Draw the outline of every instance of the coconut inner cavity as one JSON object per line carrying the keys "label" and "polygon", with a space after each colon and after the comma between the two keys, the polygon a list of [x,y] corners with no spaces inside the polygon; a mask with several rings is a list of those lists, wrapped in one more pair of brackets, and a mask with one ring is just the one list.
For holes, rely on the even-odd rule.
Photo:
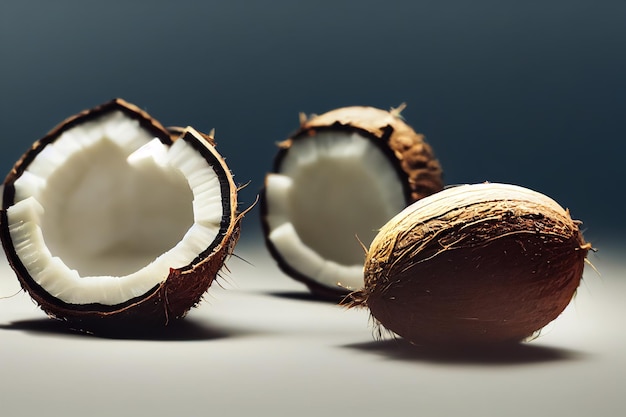
{"label": "coconut inner cavity", "polygon": [[81,276],[100,275],[126,275],[143,267],[179,242],[193,223],[192,194],[183,175],[170,165],[159,166],[149,154],[139,159],[134,159],[135,152],[127,159],[127,152],[110,140],[103,139],[79,154],[74,154],[49,177],[48,184],[39,201],[46,210],[42,213],[41,223],[44,241],[51,252],[62,259],[67,266],[78,271]]}
{"label": "coconut inner cavity", "polygon": [[180,139],[168,148],[135,121],[117,111],[68,130],[41,151],[15,182],[15,204],[7,209],[9,228],[16,252],[33,279],[52,295],[66,302],[76,304],[99,303],[109,305],[119,304],[145,293],[167,277],[170,268],[180,268],[189,264],[212,243],[218,234],[222,215],[221,190],[217,175],[204,158],[184,140]]}
{"label": "coconut inner cavity", "polygon": [[368,139],[356,133],[331,131],[321,132],[314,136],[295,140],[283,160],[279,173],[268,175],[266,184],[267,220],[270,229],[269,238],[287,263],[293,268],[323,284],[354,289],[362,287],[364,254],[356,236],[366,245],[370,243],[380,227],[406,206],[406,198],[397,171],[380,149]]}

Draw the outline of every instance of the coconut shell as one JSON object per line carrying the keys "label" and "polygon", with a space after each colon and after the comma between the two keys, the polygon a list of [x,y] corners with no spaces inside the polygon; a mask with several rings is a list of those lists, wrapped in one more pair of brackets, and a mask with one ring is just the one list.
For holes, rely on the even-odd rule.
{"label": "coconut shell", "polygon": [[282,150],[276,155],[274,167],[275,172],[279,172],[281,160],[293,141],[301,137],[312,136],[318,131],[327,130],[342,130],[350,132],[357,132],[366,137],[374,139],[397,167],[402,177],[407,179],[409,194],[407,201],[411,203],[441,190],[443,186],[442,170],[439,162],[435,157],[432,147],[425,141],[425,136],[417,132],[401,118],[399,110],[386,111],[381,109],[365,106],[352,106],[332,110],[321,115],[315,115],[308,119],[302,119],[300,129],[289,139],[278,144]]}
{"label": "coconut shell", "polygon": [[[281,163],[294,142],[317,134],[324,131],[342,131],[348,133],[357,133],[375,143],[395,168],[403,187],[406,197],[406,205],[439,191],[443,189],[442,169],[431,147],[425,140],[424,135],[418,133],[399,116],[401,108],[388,111],[366,106],[352,106],[335,109],[321,115],[314,115],[308,118],[301,114],[299,129],[286,140],[279,143],[279,150],[274,159],[273,173],[281,173]],[[328,287],[313,280],[288,264],[268,239],[269,227],[265,220],[267,215],[267,206],[263,189],[260,196],[261,217],[266,245],[282,271],[291,277],[307,285],[311,292],[324,298],[339,299],[350,292],[340,287]]]}
{"label": "coconut shell", "polygon": [[[241,216],[237,212],[237,190],[230,172],[223,159],[216,151],[211,139],[191,128],[174,128],[171,132],[141,109],[121,99],[116,99],[97,107],[82,112],[65,120],[32,146],[18,161],[5,179],[2,209],[0,213],[0,237],[10,265],[15,272],[22,287],[49,316],[69,323],[76,328],[86,330],[114,327],[120,324],[129,325],[139,323],[166,324],[171,320],[184,317],[188,311],[200,301],[222,267],[227,257],[231,254],[239,236]],[[185,140],[195,148],[209,163],[217,173],[221,186],[223,214],[218,235],[213,242],[207,242],[207,248],[186,267],[172,269],[153,289],[140,296],[117,305],[89,304],[70,304],[53,297],[34,281],[17,255],[9,231],[6,210],[14,204],[15,191],[14,184],[37,155],[49,144],[55,141],[65,131],[79,124],[92,120],[112,111],[120,111],[129,117],[138,121],[143,128],[148,130],[164,144],[171,145],[174,140]]]}
{"label": "coconut shell", "polygon": [[365,264],[365,288],[351,295],[351,305],[366,305],[377,323],[415,344],[424,345],[457,345],[517,342],[528,338],[559,316],[573,297],[582,277],[586,257],[591,245],[585,242],[577,222],[555,202],[547,197],[521,187],[499,184],[480,184],[449,189],[415,203],[385,225],[372,243]]}

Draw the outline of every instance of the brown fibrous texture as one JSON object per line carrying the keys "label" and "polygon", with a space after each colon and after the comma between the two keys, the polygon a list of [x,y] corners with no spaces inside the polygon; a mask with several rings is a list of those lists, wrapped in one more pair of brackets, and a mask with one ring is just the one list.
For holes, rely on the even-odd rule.
{"label": "brown fibrous texture", "polygon": [[[16,163],[5,179],[2,209],[0,213],[0,237],[10,265],[15,272],[22,287],[31,297],[50,317],[67,322],[76,329],[88,331],[106,330],[146,324],[161,326],[173,320],[183,318],[189,310],[197,305],[220,272],[227,258],[232,254],[240,234],[240,227],[243,213],[237,213],[237,189],[225,161],[214,149],[215,142],[212,136],[197,131],[191,127],[185,128],[173,127],[168,130],[147,113],[136,106],[121,99],[115,99],[92,109],[86,110],[68,118],[35,143]],[[81,123],[92,120],[111,111],[120,111],[139,122],[142,127],[149,131],[163,143],[170,145],[176,140],[187,140],[211,163],[216,172],[220,172],[219,179],[224,194],[222,203],[225,213],[222,219],[219,235],[214,242],[207,242],[208,248],[190,264],[178,269],[171,268],[168,275],[150,291],[122,304],[112,306],[97,304],[68,304],[52,296],[34,281],[15,252],[9,231],[6,210],[14,203],[14,183],[43,148],[54,141],[65,131]]]}
{"label": "brown fibrous texture", "polygon": [[352,306],[367,306],[377,324],[418,345],[475,345],[524,341],[559,316],[573,297],[582,277],[586,257],[591,245],[585,241],[579,229],[579,222],[572,220],[568,212],[539,199],[509,193],[505,198],[474,198],[471,204],[462,204],[463,198],[436,198],[400,219],[393,220],[383,228],[370,247],[365,266],[365,288],[352,294],[347,303]]}

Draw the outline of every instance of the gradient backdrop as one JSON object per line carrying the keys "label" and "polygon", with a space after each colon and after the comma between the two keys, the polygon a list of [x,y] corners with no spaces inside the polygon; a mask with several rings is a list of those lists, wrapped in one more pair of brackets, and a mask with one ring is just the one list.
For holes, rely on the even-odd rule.
{"label": "gradient backdrop", "polygon": [[[2,0],[0,7],[0,171],[5,173],[29,146],[67,116],[119,96],[140,106],[166,125],[190,125],[205,131],[216,128],[219,151],[225,156],[239,183],[251,183],[240,195],[243,207],[253,203],[276,149],[274,143],[287,137],[298,125],[298,112],[320,113],[343,105],[368,105],[387,108],[406,102],[405,119],[428,138],[444,167],[446,183],[493,181],[516,183],[546,193],[570,209],[574,217],[584,221],[587,239],[601,248],[603,243],[623,236],[626,229],[623,208],[626,101],[626,2],[622,0],[466,1],[235,1],[134,1]],[[244,238],[254,237],[259,230],[257,209],[244,222]]]}

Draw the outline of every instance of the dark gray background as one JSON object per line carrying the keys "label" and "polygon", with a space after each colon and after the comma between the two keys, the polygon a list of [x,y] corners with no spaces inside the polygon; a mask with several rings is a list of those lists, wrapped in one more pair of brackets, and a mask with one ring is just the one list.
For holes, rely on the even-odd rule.
{"label": "dark gray background", "polygon": [[[119,96],[147,110],[165,125],[192,125],[201,130],[216,128],[218,145],[239,183],[251,183],[241,194],[242,207],[252,203],[271,164],[276,142],[285,138],[298,126],[298,112],[321,113],[336,107],[357,104],[388,108],[406,101],[405,119],[428,138],[444,167],[446,183],[509,182],[529,187],[553,197],[584,222],[586,237],[598,246],[626,231],[621,195],[624,189],[623,165],[626,106],[626,1],[547,0],[543,1],[249,1],[54,1],[2,0],[0,7],[0,171],[6,172],[30,144],[68,116]],[[258,233],[258,210],[254,210],[244,223],[244,237]]]}

